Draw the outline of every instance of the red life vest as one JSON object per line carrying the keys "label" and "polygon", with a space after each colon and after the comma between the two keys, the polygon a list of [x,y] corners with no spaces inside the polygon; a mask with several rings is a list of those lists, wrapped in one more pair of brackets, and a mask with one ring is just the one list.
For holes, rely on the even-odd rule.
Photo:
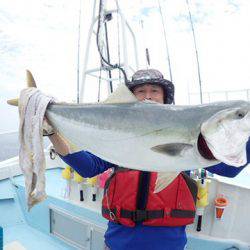
{"label": "red life vest", "polygon": [[[158,193],[154,193],[154,189],[157,176],[157,172],[146,172],[134,170],[129,170],[121,171],[117,170],[106,183],[102,204],[102,215],[107,219],[127,226],[134,227],[137,222],[142,222],[143,225],[154,226],[181,226],[193,223],[195,216],[195,206],[197,194],[197,189],[196,182],[184,173],[180,173],[167,187]],[[144,205],[142,206],[138,203],[144,194]],[[145,173],[149,176],[145,180]],[[144,187],[143,191],[140,189]]]}

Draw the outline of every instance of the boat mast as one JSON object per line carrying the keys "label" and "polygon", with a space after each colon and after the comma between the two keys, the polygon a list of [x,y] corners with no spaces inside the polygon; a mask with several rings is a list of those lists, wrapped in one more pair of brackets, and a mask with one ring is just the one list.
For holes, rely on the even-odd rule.
{"label": "boat mast", "polygon": [[[104,7],[103,0],[100,0],[99,6],[98,23],[97,34],[96,39],[98,51],[101,59],[103,63],[110,67],[109,70],[114,69],[119,69],[122,73],[123,74],[125,83],[127,83],[128,82],[126,72],[119,64],[112,64],[105,58],[104,57],[100,48],[100,44],[99,42],[101,25],[103,25],[105,21],[104,15],[105,17],[104,11]],[[127,53],[123,55],[126,58],[127,54]],[[123,46],[127,45],[126,44],[125,42]],[[123,19],[122,22],[124,22]],[[125,33],[124,31],[123,35]],[[126,59],[124,60],[127,61]]]}
{"label": "boat mast", "polygon": [[80,101],[80,69],[79,71],[80,65],[80,43],[81,27],[81,14],[82,2],[83,1],[79,0],[79,12],[78,29],[78,43],[77,47],[78,45],[77,52],[77,96],[76,100],[78,104]]}
{"label": "boat mast", "polygon": [[[125,82],[127,81],[126,77],[126,73],[130,70],[134,71],[138,69],[138,57],[137,42],[133,31],[123,15],[121,10],[117,2],[117,8],[113,10],[105,10],[105,1],[101,0],[100,1],[98,16],[95,16],[96,10],[96,0],[94,0],[93,3],[92,21],[88,32],[87,43],[86,47],[85,52],[83,67],[81,84],[80,93],[80,102],[83,102],[85,87],[86,76],[89,75],[99,79],[100,75],[99,76],[95,75],[96,72],[100,72],[100,70],[109,71],[109,70],[118,69],[123,72]],[[100,41],[99,42],[98,36],[101,28],[105,27],[105,22],[103,17],[111,14],[116,13],[120,17],[121,21],[121,34],[123,34],[123,62],[112,65],[107,57],[107,60],[102,54],[101,47],[102,46],[98,46],[98,50],[102,62],[100,66],[96,68],[88,69],[88,65],[90,49],[91,39],[93,34],[96,35],[96,41],[98,45]],[[126,45],[127,43],[127,36],[125,36],[125,31],[129,32],[133,42],[134,52],[135,65],[136,69],[135,70],[129,65],[128,60],[128,49]],[[109,83],[120,79],[111,78],[109,73],[107,78],[103,77],[101,79],[106,81]],[[96,33],[94,28],[96,22],[98,22],[98,28]],[[105,49],[105,55],[106,57],[108,52]],[[112,90],[109,88],[110,92]]]}
{"label": "boat mast", "polygon": [[[112,14],[110,13],[108,14],[106,14],[105,17],[104,21],[105,35],[106,48],[107,58],[108,63],[110,63],[110,52],[109,48],[108,31],[107,22],[111,20],[112,18]],[[109,83],[110,91],[111,93],[113,92],[113,88],[112,79],[111,81],[112,77],[111,71],[109,68],[108,73],[108,75],[110,80]]]}

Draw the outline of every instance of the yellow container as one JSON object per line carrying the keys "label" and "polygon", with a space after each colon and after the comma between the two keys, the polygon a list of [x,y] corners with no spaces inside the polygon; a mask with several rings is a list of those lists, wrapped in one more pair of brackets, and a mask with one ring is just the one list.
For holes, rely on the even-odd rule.
{"label": "yellow container", "polygon": [[74,181],[78,183],[79,183],[83,182],[84,178],[75,171],[74,172]]}
{"label": "yellow container", "polygon": [[97,176],[90,178],[87,179],[87,183],[91,185],[91,186],[95,186],[97,182]]}
{"label": "yellow container", "polygon": [[201,181],[202,180],[198,180],[197,182],[198,188],[197,200],[196,205],[198,208],[206,207],[209,204],[208,199],[208,190],[210,182],[210,180],[205,179],[203,184]]}
{"label": "yellow container", "polygon": [[70,180],[71,178],[71,167],[70,166],[66,166],[66,167],[62,172],[62,177],[67,180]]}

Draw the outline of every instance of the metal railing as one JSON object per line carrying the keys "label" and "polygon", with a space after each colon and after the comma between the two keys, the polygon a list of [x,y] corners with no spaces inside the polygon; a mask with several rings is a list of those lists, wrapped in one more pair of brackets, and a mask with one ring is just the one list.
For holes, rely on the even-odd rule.
{"label": "metal railing", "polygon": [[[250,89],[240,89],[242,90],[237,90],[219,91],[207,92],[203,92],[203,103],[207,103],[219,101],[238,100],[243,100],[250,101]],[[188,96],[188,100],[189,104],[199,104],[200,102],[199,93],[189,93]]]}

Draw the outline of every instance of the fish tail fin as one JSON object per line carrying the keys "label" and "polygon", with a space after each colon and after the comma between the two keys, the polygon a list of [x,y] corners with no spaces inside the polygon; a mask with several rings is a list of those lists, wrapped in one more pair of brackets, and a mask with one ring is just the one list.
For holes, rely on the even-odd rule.
{"label": "fish tail fin", "polygon": [[36,83],[32,74],[29,70],[26,70],[26,74],[27,84],[28,87],[32,87],[37,88]]}
{"label": "fish tail fin", "polygon": [[[37,87],[33,76],[31,72],[28,70],[26,70],[27,88],[28,87],[32,87],[36,88]],[[7,100],[7,102],[9,105],[18,106],[18,98],[14,99]]]}

